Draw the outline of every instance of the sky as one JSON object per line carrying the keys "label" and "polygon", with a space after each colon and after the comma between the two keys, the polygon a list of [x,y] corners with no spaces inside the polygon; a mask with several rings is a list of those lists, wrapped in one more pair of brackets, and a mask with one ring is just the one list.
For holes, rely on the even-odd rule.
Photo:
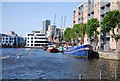
{"label": "sky", "polygon": [[[62,16],[66,16],[66,27],[70,27],[72,22],[72,16],[73,12],[72,14],[73,9],[74,9],[80,4],[82,3],[80,2],[2,2],[2,7],[1,6],[0,7],[1,8],[2,8],[2,26],[1,25],[2,29],[2,33],[9,33],[11,31],[15,31],[18,35],[23,36],[27,35],[26,34],[26,33],[30,33],[34,30],[38,30],[42,28],[42,21],[45,19],[47,19],[51,21],[51,24],[53,24],[55,13],[56,15],[56,26],[59,27],[60,27],[61,22],[61,18]],[[0,4],[1,5],[1,3]]]}

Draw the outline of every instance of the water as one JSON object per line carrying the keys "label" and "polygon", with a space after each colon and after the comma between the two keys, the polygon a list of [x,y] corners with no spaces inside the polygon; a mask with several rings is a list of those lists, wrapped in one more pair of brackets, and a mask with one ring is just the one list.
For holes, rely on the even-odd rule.
{"label": "water", "polygon": [[[29,49],[31,50],[24,48],[2,48],[2,78],[5,79],[77,79],[79,78],[79,74],[81,74],[83,75],[83,79],[99,79],[99,71],[102,70],[102,79],[114,79],[114,73],[115,75],[114,67],[117,67],[117,79],[119,79],[118,75],[119,77],[120,72],[118,64],[120,61],[111,60],[99,59],[93,59],[79,58],[71,57],[61,53],[50,53],[41,49]],[[8,58],[3,58],[6,57]]]}

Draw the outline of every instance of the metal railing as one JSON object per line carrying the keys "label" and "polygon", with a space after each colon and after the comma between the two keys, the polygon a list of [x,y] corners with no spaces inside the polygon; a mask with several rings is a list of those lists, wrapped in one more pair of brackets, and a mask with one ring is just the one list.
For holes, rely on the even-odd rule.
{"label": "metal railing", "polygon": [[[94,74],[96,78],[92,78],[94,79],[98,79],[101,80],[105,79],[112,80],[120,80],[120,67],[116,67],[112,68],[109,68],[113,71],[109,71],[109,72],[105,70],[100,69],[102,70],[100,70],[95,74]],[[78,75],[79,79],[85,79],[82,77],[86,77],[86,75],[84,74],[80,74]],[[106,74],[106,72],[107,72],[107,73]]]}

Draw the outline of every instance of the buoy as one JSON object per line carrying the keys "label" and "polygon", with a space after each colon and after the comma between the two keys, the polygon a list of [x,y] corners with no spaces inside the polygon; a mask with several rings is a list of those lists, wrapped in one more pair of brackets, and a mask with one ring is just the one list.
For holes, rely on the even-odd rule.
{"label": "buoy", "polygon": [[19,56],[16,57],[19,58]]}
{"label": "buoy", "polygon": [[19,50],[23,50],[21,49],[16,49]]}

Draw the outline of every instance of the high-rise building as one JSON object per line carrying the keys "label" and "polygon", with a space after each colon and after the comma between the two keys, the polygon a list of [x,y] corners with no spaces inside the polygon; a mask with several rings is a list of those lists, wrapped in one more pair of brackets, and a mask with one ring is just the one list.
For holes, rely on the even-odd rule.
{"label": "high-rise building", "polygon": [[48,26],[50,25],[50,20],[44,20],[43,23],[43,34],[46,34],[48,30]]}

